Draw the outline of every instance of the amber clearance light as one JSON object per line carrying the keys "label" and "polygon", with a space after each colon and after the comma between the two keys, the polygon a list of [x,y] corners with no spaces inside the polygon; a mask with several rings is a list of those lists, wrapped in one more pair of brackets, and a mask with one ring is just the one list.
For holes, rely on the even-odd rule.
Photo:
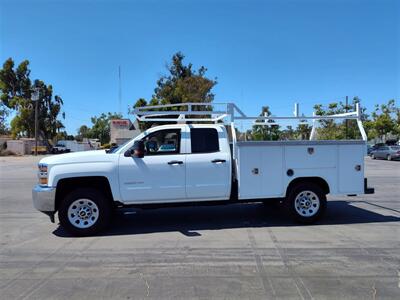
{"label": "amber clearance light", "polygon": [[39,184],[43,186],[46,186],[48,182],[48,177],[47,179],[48,174],[47,172],[48,170],[47,165],[41,164],[38,165],[39,173],[38,171]]}

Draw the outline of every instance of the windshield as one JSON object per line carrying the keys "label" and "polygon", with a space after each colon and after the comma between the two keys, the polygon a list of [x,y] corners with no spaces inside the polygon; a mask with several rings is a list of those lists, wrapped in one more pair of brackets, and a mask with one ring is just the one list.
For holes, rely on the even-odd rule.
{"label": "windshield", "polygon": [[114,146],[110,148],[107,152],[108,153],[115,153],[123,147],[132,140],[129,140],[124,143],[118,146]]}
{"label": "windshield", "polygon": [[116,152],[123,147],[132,140],[128,140],[130,141],[127,141],[124,143],[118,146],[114,146],[110,148],[111,149],[106,152],[108,153],[114,153]]}

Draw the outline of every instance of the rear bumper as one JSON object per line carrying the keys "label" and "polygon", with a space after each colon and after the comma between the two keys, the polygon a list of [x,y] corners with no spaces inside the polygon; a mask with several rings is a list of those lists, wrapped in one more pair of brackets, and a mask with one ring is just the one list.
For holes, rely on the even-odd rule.
{"label": "rear bumper", "polygon": [[50,216],[51,221],[54,222],[55,204],[55,197],[56,189],[52,187],[43,187],[39,185],[37,185],[33,188],[32,192],[33,206],[38,210]]}
{"label": "rear bumper", "polygon": [[371,187],[368,187],[367,178],[364,178],[364,194],[373,194],[375,193],[375,189]]}

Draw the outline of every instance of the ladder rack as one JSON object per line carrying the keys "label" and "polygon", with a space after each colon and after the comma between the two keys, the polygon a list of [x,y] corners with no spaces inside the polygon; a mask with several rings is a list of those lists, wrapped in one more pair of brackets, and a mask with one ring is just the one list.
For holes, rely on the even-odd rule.
{"label": "ladder rack", "polygon": [[[268,126],[272,124],[267,121],[274,120],[297,120],[302,121],[309,120],[313,121],[310,140],[314,140],[316,136],[316,129],[317,123],[321,120],[334,120],[339,119],[346,120],[351,119],[356,120],[363,140],[367,142],[367,136],[362,124],[360,104],[356,103],[356,111],[339,114],[320,116],[313,113],[313,116],[299,116],[299,108],[296,102],[295,107],[294,116],[248,116],[233,103],[184,103],[136,107],[132,113],[138,121],[147,122],[176,122],[180,123],[191,122],[205,122],[222,123],[227,117],[232,129],[232,134],[234,131],[234,124],[235,120],[253,120],[255,125],[263,125]],[[212,110],[216,106],[224,106],[223,110]]]}

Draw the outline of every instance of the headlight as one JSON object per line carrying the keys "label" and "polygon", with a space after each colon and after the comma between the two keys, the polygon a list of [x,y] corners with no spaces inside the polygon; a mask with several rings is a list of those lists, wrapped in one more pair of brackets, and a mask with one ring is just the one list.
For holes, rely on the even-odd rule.
{"label": "headlight", "polygon": [[47,173],[47,165],[43,164],[39,164],[38,166],[39,170],[39,172]]}
{"label": "headlight", "polygon": [[39,184],[43,186],[47,186],[48,180],[48,172],[47,174],[48,169],[47,165],[43,164],[39,164],[38,166],[39,172],[38,171]]}

